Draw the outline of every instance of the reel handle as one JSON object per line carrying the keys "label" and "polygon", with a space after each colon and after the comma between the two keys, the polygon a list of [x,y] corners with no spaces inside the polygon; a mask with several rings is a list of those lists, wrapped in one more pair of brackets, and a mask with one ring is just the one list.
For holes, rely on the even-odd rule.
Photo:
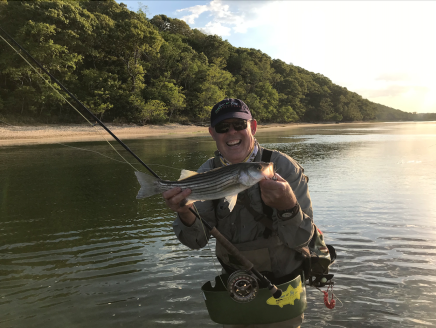
{"label": "reel handle", "polygon": [[268,285],[268,289],[274,298],[277,299],[281,297],[282,293],[283,293],[281,289],[278,288],[268,280],[268,279],[255,269],[253,268],[251,271],[259,280]]}

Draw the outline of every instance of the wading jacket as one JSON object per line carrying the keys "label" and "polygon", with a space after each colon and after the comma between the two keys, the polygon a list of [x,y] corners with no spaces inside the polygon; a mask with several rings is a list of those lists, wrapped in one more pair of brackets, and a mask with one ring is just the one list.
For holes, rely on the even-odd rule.
{"label": "wading jacket", "polygon": [[[297,162],[287,155],[277,151],[272,151],[270,162],[273,162],[277,173],[288,182],[295,194],[300,206],[300,212],[293,218],[286,220],[279,219],[274,208],[272,214],[272,233],[264,234],[266,228],[265,224],[259,221],[261,217],[265,217],[264,210],[261,199],[259,185],[257,184],[238,194],[238,200],[232,212],[228,208],[228,203],[222,199],[215,201],[196,202],[195,204],[202,218],[206,220],[210,225],[214,226],[252,262],[257,270],[269,274],[273,278],[277,279],[289,275],[300,267],[302,263],[302,257],[298,255],[300,249],[308,245],[314,231],[312,206],[307,183],[307,178],[304,174],[304,170]],[[174,231],[180,242],[194,250],[204,247],[208,241],[210,234],[206,234],[201,221],[197,219],[192,226],[187,227],[178,216],[173,224]],[[216,255],[225,268],[230,267],[236,270],[241,268],[236,260],[217,242]],[[198,172],[204,172],[214,168],[217,161],[211,158],[199,168]],[[261,146],[254,160],[256,162],[261,161],[263,150]]]}

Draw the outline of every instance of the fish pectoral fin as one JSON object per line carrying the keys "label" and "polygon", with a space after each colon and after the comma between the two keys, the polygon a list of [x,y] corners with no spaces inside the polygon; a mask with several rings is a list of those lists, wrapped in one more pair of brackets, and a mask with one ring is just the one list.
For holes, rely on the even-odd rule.
{"label": "fish pectoral fin", "polygon": [[225,196],[225,200],[229,203],[229,208],[230,212],[232,211],[235,205],[237,200],[237,196],[239,195],[236,194],[234,195],[230,195],[226,197]]}
{"label": "fish pectoral fin", "polygon": [[187,178],[198,174],[198,173],[193,171],[187,170],[185,170],[183,169],[180,176],[179,181]]}
{"label": "fish pectoral fin", "polygon": [[186,199],[180,203],[180,206],[184,206],[189,205],[195,202],[195,200],[190,199]]}

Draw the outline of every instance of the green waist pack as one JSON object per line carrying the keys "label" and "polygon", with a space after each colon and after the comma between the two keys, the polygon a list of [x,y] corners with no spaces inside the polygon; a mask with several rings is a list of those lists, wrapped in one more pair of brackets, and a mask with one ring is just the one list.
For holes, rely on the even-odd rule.
{"label": "green waist pack", "polygon": [[215,323],[232,325],[243,324],[265,324],[286,321],[301,315],[305,310],[307,305],[305,284],[300,275],[292,280],[277,286],[283,293],[280,298],[275,299],[267,288],[263,288],[259,289],[254,299],[249,302],[243,303],[235,302],[230,296],[224,285],[228,279],[228,275],[215,276],[215,284],[214,288],[209,280],[201,288],[210,317]]}

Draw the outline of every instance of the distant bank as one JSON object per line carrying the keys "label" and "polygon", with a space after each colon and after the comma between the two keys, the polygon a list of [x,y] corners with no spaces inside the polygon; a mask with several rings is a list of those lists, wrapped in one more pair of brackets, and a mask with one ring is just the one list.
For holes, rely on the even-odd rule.
{"label": "distant bank", "polygon": [[[46,144],[62,142],[104,141],[107,139],[111,141],[112,137],[99,126],[92,127],[88,125],[48,125],[26,126],[12,126],[0,124],[0,146],[39,144]],[[163,125],[147,125],[143,126],[133,125],[120,125],[106,124],[120,139],[139,139],[151,137],[156,138],[175,138],[195,136],[208,136],[208,129],[206,126],[184,125],[174,123]],[[258,124],[258,134],[267,131],[273,131],[292,128],[318,125],[323,124],[336,124],[334,123],[291,123],[285,124],[272,123],[268,124]]]}

